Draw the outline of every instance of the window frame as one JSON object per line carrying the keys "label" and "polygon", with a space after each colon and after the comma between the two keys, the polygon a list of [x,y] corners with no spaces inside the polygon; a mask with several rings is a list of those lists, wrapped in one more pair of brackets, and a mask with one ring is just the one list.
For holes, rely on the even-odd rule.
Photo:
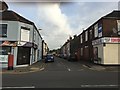
{"label": "window frame", "polygon": [[117,28],[119,32],[120,30],[120,20],[117,20]]}
{"label": "window frame", "polygon": [[85,41],[88,41],[88,31],[86,31],[85,34]]}
{"label": "window frame", "polygon": [[[0,23],[0,27],[1,25],[0,30],[1,30],[0,33],[1,31],[0,37],[7,38],[8,32],[8,24],[4,23]],[[3,35],[4,28],[3,30],[3,25],[7,26],[5,28],[6,31],[5,32],[6,35]]]}
{"label": "window frame", "polygon": [[82,35],[80,35],[80,42],[83,43]]}
{"label": "window frame", "polygon": [[95,38],[98,37],[98,23],[94,25],[94,36]]}
{"label": "window frame", "polygon": [[[30,28],[25,27],[21,26],[20,31],[20,40],[22,41],[29,42],[30,40],[30,32]],[[25,39],[26,40],[23,40],[22,31],[26,31],[24,30],[29,31],[28,34],[29,32],[29,37],[27,37],[29,40]]]}

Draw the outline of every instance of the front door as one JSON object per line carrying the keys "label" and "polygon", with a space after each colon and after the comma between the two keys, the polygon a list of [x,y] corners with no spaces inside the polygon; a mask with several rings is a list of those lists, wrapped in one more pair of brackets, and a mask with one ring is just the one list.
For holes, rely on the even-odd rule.
{"label": "front door", "polygon": [[27,47],[18,47],[18,51],[17,64],[18,65],[30,64],[30,56],[31,48]]}

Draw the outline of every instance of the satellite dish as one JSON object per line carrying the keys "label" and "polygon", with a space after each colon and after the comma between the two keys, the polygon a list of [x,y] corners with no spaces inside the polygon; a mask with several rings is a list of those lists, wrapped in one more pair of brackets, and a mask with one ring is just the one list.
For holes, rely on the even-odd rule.
{"label": "satellite dish", "polygon": [[113,33],[115,33],[116,35],[117,31],[115,28],[114,28],[112,29]]}
{"label": "satellite dish", "polygon": [[120,35],[120,31],[118,31],[118,35]]}

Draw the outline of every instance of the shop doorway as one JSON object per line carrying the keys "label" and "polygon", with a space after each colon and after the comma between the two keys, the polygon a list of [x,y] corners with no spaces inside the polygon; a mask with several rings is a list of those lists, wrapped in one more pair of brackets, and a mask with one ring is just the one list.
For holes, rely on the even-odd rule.
{"label": "shop doorway", "polygon": [[18,47],[18,51],[17,64],[18,65],[30,64],[30,56],[31,48],[27,47]]}

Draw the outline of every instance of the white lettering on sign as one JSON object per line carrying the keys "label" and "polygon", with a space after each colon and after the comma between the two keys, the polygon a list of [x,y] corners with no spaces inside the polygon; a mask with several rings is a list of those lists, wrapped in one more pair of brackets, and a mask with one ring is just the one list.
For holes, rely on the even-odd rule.
{"label": "white lettering on sign", "polygon": [[120,38],[111,38],[111,42],[114,43],[120,43]]}
{"label": "white lettering on sign", "polygon": [[0,62],[8,62],[8,55],[0,55]]}
{"label": "white lettering on sign", "polygon": [[92,41],[92,45],[100,44],[105,43],[120,43],[120,38],[113,38],[105,37],[107,38],[102,38]]}

